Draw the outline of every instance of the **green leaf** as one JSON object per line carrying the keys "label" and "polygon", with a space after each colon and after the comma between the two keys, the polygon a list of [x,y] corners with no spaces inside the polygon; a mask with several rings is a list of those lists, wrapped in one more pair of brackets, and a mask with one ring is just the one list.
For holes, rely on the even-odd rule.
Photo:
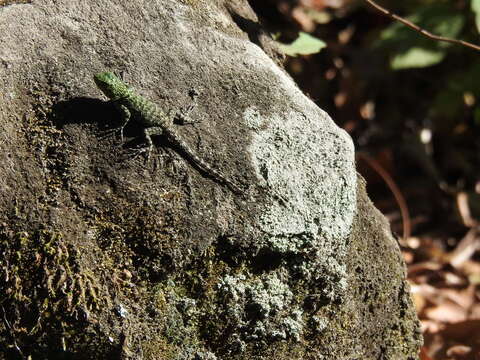
{"label": "green leaf", "polygon": [[446,54],[446,50],[434,50],[418,47],[412,47],[406,51],[398,54],[392,58],[390,65],[393,70],[398,70],[410,68],[418,68],[431,66],[441,62]]}
{"label": "green leaf", "polygon": [[[395,70],[410,68],[420,68],[434,65],[440,63],[444,58],[452,44],[438,41],[430,39],[400,23],[395,22],[382,32],[376,46],[387,48],[391,56],[390,66]],[[465,22],[464,16],[450,7],[440,4],[420,8],[417,12],[407,17],[407,19],[424,29],[436,35],[452,38],[456,38],[460,34]]]}
{"label": "green leaf", "polygon": [[294,57],[298,55],[306,55],[318,53],[322,48],[326,47],[326,43],[319,39],[304,32],[300,32],[298,38],[290,44],[285,44],[279,43],[280,50],[287,55]]}
{"label": "green leaf", "polygon": [[[444,86],[439,89],[432,103],[429,113],[429,117],[441,119],[443,125],[447,121],[456,122],[460,113],[465,112],[464,94],[467,92],[472,93],[476,99],[480,99],[480,84],[478,80],[480,77],[480,64],[474,64],[467,68],[461,68],[450,71],[443,79]],[[475,113],[475,119],[480,119],[480,113]]]}
{"label": "green leaf", "polygon": [[475,15],[475,18],[477,29],[480,33],[480,0],[471,0],[471,8]]}

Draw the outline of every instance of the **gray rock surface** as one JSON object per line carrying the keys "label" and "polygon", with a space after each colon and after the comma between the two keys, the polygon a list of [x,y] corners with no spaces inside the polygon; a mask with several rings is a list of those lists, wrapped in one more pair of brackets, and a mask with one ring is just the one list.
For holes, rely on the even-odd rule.
{"label": "gray rock surface", "polygon": [[[418,322],[409,296],[400,252],[384,218],[373,208],[355,171],[354,150],[350,137],[296,87],[292,79],[270,58],[276,54],[271,40],[241,30],[242,24],[258,22],[246,1],[169,0],[157,1],[37,1],[0,7],[0,173],[0,249],[4,260],[0,267],[0,312],[0,359],[31,355],[36,358],[65,356],[76,359],[342,359],[416,359],[420,340]],[[150,162],[127,156],[128,150],[139,145],[139,128],[127,127],[125,145],[110,131],[119,123],[118,114],[104,99],[92,80],[93,73],[108,70],[122,72],[128,84],[169,111],[190,106],[189,90],[200,92],[192,117],[200,122],[175,127],[197,154],[245,190],[242,197],[203,175],[160,136]]]}

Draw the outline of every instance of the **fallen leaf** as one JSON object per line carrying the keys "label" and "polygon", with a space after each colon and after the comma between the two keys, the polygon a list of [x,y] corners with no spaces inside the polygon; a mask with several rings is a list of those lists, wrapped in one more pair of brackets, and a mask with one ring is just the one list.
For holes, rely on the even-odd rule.
{"label": "fallen leaf", "polygon": [[462,345],[455,345],[449,348],[448,348],[446,352],[447,356],[456,358],[460,356],[464,357],[465,356],[469,354],[472,350],[472,348],[468,346]]}
{"label": "fallen leaf", "polygon": [[429,319],[447,323],[455,323],[465,321],[467,317],[466,309],[451,301],[446,301],[440,305],[427,308],[423,312],[424,317]]}

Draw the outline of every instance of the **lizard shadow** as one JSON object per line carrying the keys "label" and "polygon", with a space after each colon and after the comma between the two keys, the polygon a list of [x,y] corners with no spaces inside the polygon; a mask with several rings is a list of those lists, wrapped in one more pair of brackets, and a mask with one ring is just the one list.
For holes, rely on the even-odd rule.
{"label": "lizard shadow", "polygon": [[[117,108],[110,102],[106,102],[96,98],[78,97],[65,101],[59,102],[52,107],[51,120],[58,129],[65,129],[66,132],[72,131],[72,134],[79,130],[72,130],[68,129],[68,125],[73,124],[81,124],[82,127],[86,127],[92,134],[100,133],[100,138],[115,137],[119,145],[120,143],[124,153],[121,160],[126,160],[135,158],[140,154],[145,155],[145,161],[148,162],[150,152],[145,134],[145,127],[141,125],[135,120],[128,122],[123,131],[125,141],[121,143],[120,135],[121,115]],[[181,140],[172,138],[172,134],[166,132],[160,135],[152,134],[152,141],[156,148],[163,148],[173,155],[176,153],[206,178],[227,186],[235,193],[241,193],[241,190],[235,185],[223,177],[202,160],[201,161],[187,145],[183,145]],[[136,116],[133,112],[131,116]]]}
{"label": "lizard shadow", "polygon": [[[77,97],[68,100],[59,102],[53,105],[50,119],[55,126],[59,129],[63,129],[69,125],[74,124],[81,124],[93,127],[101,134],[108,134],[112,136],[121,124],[119,112],[111,102],[95,98],[83,97]],[[133,122],[129,122],[125,127],[124,134],[129,140],[123,144],[126,149],[143,143],[143,129]]]}
{"label": "lizard shadow", "polygon": [[[117,108],[110,102],[95,98],[83,97],[78,97],[59,102],[53,105],[51,114],[49,118],[57,129],[62,130],[73,124],[80,124],[92,128],[92,132],[98,133],[100,138],[115,137],[117,142],[121,142],[120,137],[121,115]],[[133,157],[128,155],[129,151],[133,152],[137,149],[147,147],[144,134],[144,128],[135,121],[129,121],[124,129],[124,142],[121,147],[125,150],[125,158]],[[208,174],[194,162],[184,152],[169,141],[165,135],[153,135],[152,140],[156,148],[164,148],[177,153],[195,168],[208,177]]]}

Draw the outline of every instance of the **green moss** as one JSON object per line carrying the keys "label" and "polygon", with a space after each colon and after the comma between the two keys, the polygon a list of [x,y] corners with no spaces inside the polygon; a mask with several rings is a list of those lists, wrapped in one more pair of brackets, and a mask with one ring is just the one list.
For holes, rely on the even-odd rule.
{"label": "green moss", "polygon": [[164,337],[160,336],[153,336],[151,340],[145,342],[141,345],[143,352],[145,360],[154,360],[161,359],[168,360],[177,358],[179,351],[176,347],[167,341]]}
{"label": "green moss", "polygon": [[[0,233],[0,248],[3,255],[4,264],[1,268],[0,294],[0,303],[5,314],[5,320],[10,326],[6,330],[10,336],[10,346],[14,342],[28,354],[41,353],[47,349],[57,348],[59,352],[65,349],[65,344],[78,338],[78,330],[81,329],[82,318],[88,317],[88,313],[106,305],[106,298],[102,292],[98,279],[93,272],[82,268],[78,262],[78,251],[64,240],[62,234],[45,230],[41,230],[31,233],[22,231],[11,235],[4,228]],[[46,333],[43,329],[50,329]]]}

